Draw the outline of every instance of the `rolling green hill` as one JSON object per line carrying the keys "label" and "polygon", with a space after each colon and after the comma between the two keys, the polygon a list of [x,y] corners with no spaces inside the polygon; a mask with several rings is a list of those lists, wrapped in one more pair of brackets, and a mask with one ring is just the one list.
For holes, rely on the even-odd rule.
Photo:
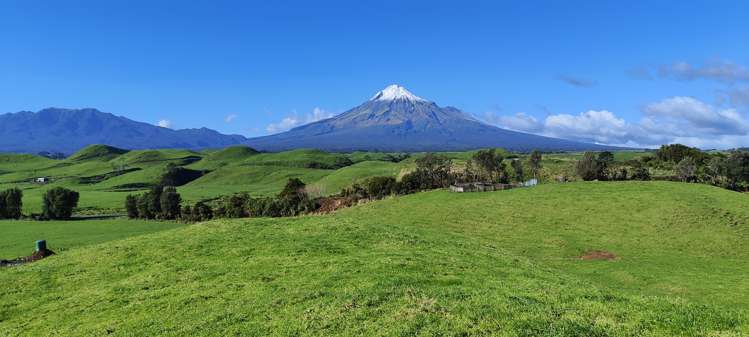
{"label": "rolling green hill", "polygon": [[[384,161],[373,161],[349,168],[353,161],[348,155],[303,149],[278,153],[260,153],[243,145],[218,150],[196,151],[173,149],[128,151],[101,145],[92,145],[63,160],[54,160],[31,155],[0,154],[0,189],[18,187],[24,190],[24,210],[27,214],[40,212],[42,195],[50,188],[60,186],[80,191],[81,196],[78,212],[84,214],[109,214],[122,212],[125,197],[131,193],[139,193],[158,182],[168,164],[184,166],[190,169],[208,171],[205,176],[179,188],[184,200],[191,203],[201,200],[239,192],[246,192],[260,197],[278,193],[289,178],[298,178],[329,193],[335,193],[355,180],[369,175],[398,174],[392,168],[394,164]],[[49,184],[37,184],[32,181],[39,177],[51,179]],[[336,176],[324,181],[319,181],[334,172]]]}
{"label": "rolling green hill", "polygon": [[[746,195],[703,185],[659,182],[549,184],[531,188],[494,192],[457,194],[435,191],[384,200],[346,209],[330,215],[271,219],[220,220],[73,249],[42,261],[0,271],[0,291],[0,335],[113,336],[341,335],[560,336],[739,336],[749,333],[749,207]],[[582,259],[601,251],[612,260]]]}

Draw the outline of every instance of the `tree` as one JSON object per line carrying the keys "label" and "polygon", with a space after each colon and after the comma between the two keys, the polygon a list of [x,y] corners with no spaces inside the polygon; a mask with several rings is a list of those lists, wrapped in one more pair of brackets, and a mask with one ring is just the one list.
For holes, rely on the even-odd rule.
{"label": "tree", "polygon": [[367,193],[370,198],[377,199],[381,199],[394,193],[396,184],[395,178],[391,177],[379,176],[375,176],[367,179],[364,183]]}
{"label": "tree", "polygon": [[137,197],[133,195],[129,195],[126,197],[125,204],[125,208],[129,219],[135,219],[139,217],[138,206],[138,197]]}
{"label": "tree", "polygon": [[209,220],[213,218],[213,211],[210,206],[202,202],[197,202],[192,209],[193,218],[197,221],[204,221]]}
{"label": "tree", "polygon": [[598,178],[600,172],[599,163],[595,153],[591,152],[585,152],[582,159],[579,160],[576,167],[577,174],[584,180],[587,181],[594,180]]}
{"label": "tree", "polygon": [[427,153],[426,155],[416,160],[416,172],[411,172],[416,175],[412,177],[421,182],[420,189],[440,188],[449,186],[450,182],[450,176],[452,164],[451,160],[444,156]]}
{"label": "tree", "polygon": [[523,165],[521,161],[517,159],[515,159],[511,161],[511,165],[513,168],[515,181],[519,182],[523,182],[524,180],[524,174]]}
{"label": "tree", "polygon": [[3,191],[4,192],[0,192],[0,219],[4,219],[8,218],[7,207],[5,196],[7,192]]}
{"label": "tree", "polygon": [[13,219],[17,219],[21,218],[22,214],[22,202],[23,192],[18,188],[12,188],[4,191],[4,197],[5,209],[4,213],[5,218]]}
{"label": "tree", "polygon": [[531,169],[531,173],[533,174],[534,178],[538,178],[538,176],[542,167],[541,163],[542,159],[542,154],[538,150],[534,150],[530,155],[528,160],[530,169]]}
{"label": "tree", "polygon": [[266,206],[271,207],[275,210],[280,209],[280,216],[292,216],[308,212],[314,209],[314,205],[309,198],[305,189],[306,185],[299,178],[293,178],[288,180],[287,184],[278,196],[277,201],[278,205],[270,205],[266,204]]}
{"label": "tree", "polygon": [[723,156],[716,156],[711,158],[707,165],[706,164],[705,170],[710,179],[710,183],[714,185],[721,185],[722,178],[726,176],[727,170],[727,159]]}
{"label": "tree", "polygon": [[144,194],[143,198],[147,199],[145,201],[148,209],[147,213],[150,215],[149,220],[158,217],[162,213],[161,204],[161,194],[163,193],[164,187],[161,185],[157,185],[152,187],[150,191]]}
{"label": "tree", "polygon": [[249,216],[246,207],[251,199],[248,194],[234,194],[228,198],[225,202],[224,209],[225,207],[224,214],[225,216],[231,218],[240,218]]}
{"label": "tree", "polygon": [[151,198],[150,193],[152,192],[147,192],[136,198],[137,200],[136,209],[137,207],[137,213],[139,218],[147,219],[151,219],[155,218],[155,214],[151,212],[152,207],[150,207],[151,202]]}
{"label": "tree", "polygon": [[680,161],[679,161],[676,167],[676,171],[680,179],[684,182],[688,182],[693,180],[696,175],[697,167],[695,160],[691,157],[685,157]]}
{"label": "tree", "polygon": [[477,176],[472,159],[468,159],[466,163],[462,176],[462,181],[465,182],[472,182],[476,180],[477,180]]}
{"label": "tree", "polygon": [[282,199],[294,198],[298,197],[305,192],[306,184],[297,178],[289,178],[283,190],[279,193],[278,197]]}
{"label": "tree", "polygon": [[489,149],[487,150],[479,150],[473,155],[472,159],[477,165],[483,173],[483,177],[488,179],[490,181],[495,181],[500,178],[503,167],[502,163],[504,159],[502,155],[497,153],[495,149]]}
{"label": "tree", "polygon": [[728,187],[734,190],[738,190],[742,188],[746,188],[749,183],[749,152],[739,151],[734,151],[728,158],[725,164],[725,174],[728,181]]}
{"label": "tree", "polygon": [[169,186],[164,188],[160,196],[160,200],[161,218],[166,219],[176,219],[180,215],[181,207],[181,197],[174,186]]}
{"label": "tree", "polygon": [[194,216],[194,212],[190,206],[189,205],[185,205],[181,210],[180,219],[183,221],[187,222],[191,222],[196,221],[195,217]]}
{"label": "tree", "polygon": [[[604,151],[599,153],[597,158],[599,167],[599,179],[607,179],[609,175],[608,172],[614,162],[614,156],[612,152]],[[613,174],[616,175],[616,173]]]}
{"label": "tree", "polygon": [[631,175],[631,179],[645,181],[650,180],[650,174],[648,168],[639,161],[635,161],[633,164],[633,170]]}
{"label": "tree", "polygon": [[691,157],[697,163],[703,163],[707,159],[707,155],[703,152],[696,148],[692,148],[681,144],[671,144],[669,145],[662,145],[656,152],[656,158],[662,162],[667,162],[678,163],[687,157]]}
{"label": "tree", "polygon": [[74,208],[77,207],[79,196],[78,192],[61,187],[56,187],[47,191],[43,198],[43,216],[48,219],[69,219],[71,216]]}

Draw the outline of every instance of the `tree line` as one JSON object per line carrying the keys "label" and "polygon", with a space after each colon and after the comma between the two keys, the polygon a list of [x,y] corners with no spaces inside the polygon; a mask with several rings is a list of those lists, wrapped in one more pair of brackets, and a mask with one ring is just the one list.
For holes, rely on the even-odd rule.
{"label": "tree line", "polygon": [[[129,195],[126,199],[125,206],[129,218],[162,219],[177,219],[188,222],[204,221],[216,218],[273,217],[295,216],[324,210],[333,202],[340,208],[354,205],[364,200],[376,200],[396,195],[404,195],[432,189],[444,188],[456,182],[469,181],[498,182],[523,181],[525,174],[524,163],[516,157],[509,159],[509,168],[503,155],[495,149],[476,151],[468,162],[467,168],[461,171],[455,170],[452,160],[443,155],[428,153],[415,160],[416,169],[402,176],[400,180],[389,176],[374,176],[353,184],[335,195],[323,197],[312,197],[307,192],[305,183],[297,178],[290,178],[284,187],[277,195],[268,197],[252,197],[246,192],[223,197],[211,202],[198,202],[191,206],[181,204],[182,200],[174,187],[155,186],[147,192],[140,195]],[[541,168],[541,153],[535,150],[530,156],[527,163],[531,175],[535,177]]]}
{"label": "tree line", "polygon": [[732,190],[739,191],[749,191],[749,152],[738,150],[726,152],[707,152],[680,144],[662,145],[652,156],[650,155],[616,164],[612,153],[606,151],[598,153],[586,152],[577,163],[576,172],[584,180],[646,180],[655,179],[651,175],[651,171],[673,172],[672,176],[661,177],[663,179],[710,184]]}

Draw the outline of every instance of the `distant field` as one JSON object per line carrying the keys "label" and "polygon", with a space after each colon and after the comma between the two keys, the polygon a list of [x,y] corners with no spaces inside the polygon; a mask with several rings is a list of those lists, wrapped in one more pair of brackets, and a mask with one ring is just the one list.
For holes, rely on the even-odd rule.
{"label": "distant field", "polygon": [[[543,185],[532,188],[493,192],[456,194],[438,190],[369,203],[329,215],[271,219],[221,220],[83,247],[31,264],[0,271],[0,294],[0,335],[166,335],[170,336],[287,335],[352,336],[356,335],[411,336],[419,335],[552,336],[743,336],[749,332],[749,196],[705,185],[662,182],[593,182]],[[583,256],[611,256],[613,260],[585,260]]]}
{"label": "distant field", "polygon": [[68,249],[76,248],[138,235],[152,233],[163,230],[180,227],[185,225],[173,222],[165,222],[118,219],[94,220],[59,221],[14,221],[6,220],[0,221],[0,259],[9,259],[29,255],[33,252],[35,241],[42,239],[47,240],[49,248],[58,253],[65,253]]}
{"label": "distant field", "polygon": [[[64,160],[53,160],[31,155],[0,154],[0,189],[18,187],[24,190],[24,213],[41,213],[42,196],[48,189],[59,186],[77,190],[81,195],[78,212],[84,214],[109,214],[122,212],[125,198],[128,194],[144,192],[150,185],[156,184],[168,164],[174,164],[192,169],[209,171],[206,175],[184,186],[179,187],[179,191],[186,202],[190,203],[245,191],[255,196],[266,196],[278,193],[289,178],[299,178],[310,185],[315,184],[329,193],[336,193],[354,181],[344,181],[351,170],[344,168],[343,174],[334,174],[343,178],[330,178],[330,184],[319,181],[327,176],[337,172],[334,167],[347,160],[360,161],[368,156],[327,153],[315,150],[299,150],[277,153],[259,153],[249,148],[240,146],[200,152],[183,150],[152,150],[126,151],[98,145],[86,148]],[[398,170],[392,171],[393,163],[385,161],[371,161],[364,165],[367,169],[357,171],[356,178],[362,178],[370,174],[397,174]],[[38,177],[47,177],[52,181],[47,184],[37,184],[32,181]],[[384,158],[384,154],[371,154],[377,158]]]}

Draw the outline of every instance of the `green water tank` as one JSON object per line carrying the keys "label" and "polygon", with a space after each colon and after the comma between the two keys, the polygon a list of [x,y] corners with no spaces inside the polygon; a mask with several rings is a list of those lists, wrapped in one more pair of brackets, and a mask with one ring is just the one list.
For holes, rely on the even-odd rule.
{"label": "green water tank", "polygon": [[46,240],[39,240],[37,241],[36,242],[36,251],[47,251]]}

